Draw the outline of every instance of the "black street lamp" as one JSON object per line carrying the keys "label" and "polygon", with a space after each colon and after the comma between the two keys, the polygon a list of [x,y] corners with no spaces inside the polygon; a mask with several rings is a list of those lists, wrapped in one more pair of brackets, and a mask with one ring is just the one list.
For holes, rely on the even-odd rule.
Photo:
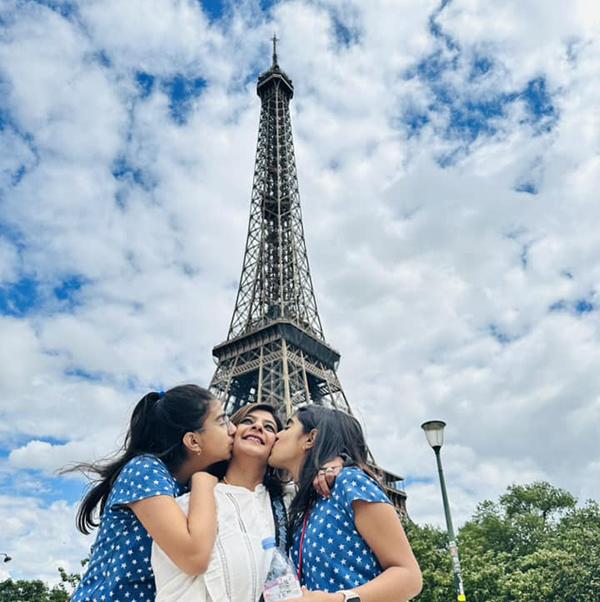
{"label": "black street lamp", "polygon": [[446,423],[440,420],[426,421],[421,426],[425,433],[428,442],[433,449],[435,453],[442,495],[449,542],[449,550],[451,555],[454,574],[455,585],[458,602],[466,602],[460,564],[458,548],[455,537],[450,510],[441,459],[440,452],[444,438],[444,430]]}
{"label": "black street lamp", "polygon": [[0,556],[4,556],[3,562],[6,563],[11,561],[13,559],[8,554],[4,553],[0,553]]}

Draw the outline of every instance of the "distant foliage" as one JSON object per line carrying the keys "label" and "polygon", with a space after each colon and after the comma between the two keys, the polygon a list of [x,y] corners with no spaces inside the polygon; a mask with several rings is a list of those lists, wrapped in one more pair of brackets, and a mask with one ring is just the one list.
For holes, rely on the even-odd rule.
{"label": "distant foliage", "polygon": [[[577,501],[572,495],[545,482],[539,482],[528,485],[511,486],[498,502],[486,501],[480,503],[471,519],[461,529],[458,536],[465,589],[468,602],[588,602],[600,599],[600,509],[598,502],[588,501],[583,507],[577,507]],[[423,571],[424,581],[423,593],[418,597],[418,602],[440,602],[455,599],[451,566],[445,532],[432,527],[409,524],[407,533]]]}
{"label": "distant foliage", "polygon": [[70,596],[64,588],[59,585],[51,588],[43,582],[39,580],[30,581],[22,580],[15,581],[8,579],[0,583],[0,602],[68,602]]}
{"label": "distant foliage", "polygon": [[[51,587],[40,580],[26,581],[28,580],[20,580],[14,581],[10,579],[0,582],[0,602],[68,602],[73,592],[79,583],[81,576],[76,573],[68,573],[61,567],[58,569],[61,581],[58,585]],[[80,561],[83,568],[87,564],[88,559]]]}

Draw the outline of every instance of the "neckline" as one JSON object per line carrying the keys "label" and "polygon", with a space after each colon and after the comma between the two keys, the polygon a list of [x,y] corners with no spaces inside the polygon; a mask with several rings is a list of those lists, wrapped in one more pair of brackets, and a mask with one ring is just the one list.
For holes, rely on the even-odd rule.
{"label": "neckline", "polygon": [[227,481],[225,477],[219,482],[219,484],[229,488],[231,488],[237,491],[241,491],[246,492],[250,494],[266,492],[266,488],[263,483],[257,484],[254,490],[249,489],[246,487],[240,485],[236,485],[231,483]]}

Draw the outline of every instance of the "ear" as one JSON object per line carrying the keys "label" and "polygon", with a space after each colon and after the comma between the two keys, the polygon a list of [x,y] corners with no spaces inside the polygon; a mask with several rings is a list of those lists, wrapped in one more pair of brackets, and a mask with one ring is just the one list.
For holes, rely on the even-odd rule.
{"label": "ear", "polygon": [[310,431],[304,443],[303,448],[306,451],[312,448],[315,444],[318,432],[318,429],[315,428]]}
{"label": "ear", "polygon": [[192,454],[196,455],[200,455],[202,451],[202,442],[201,435],[195,432],[190,432],[185,433],[183,437],[183,443],[185,448]]}

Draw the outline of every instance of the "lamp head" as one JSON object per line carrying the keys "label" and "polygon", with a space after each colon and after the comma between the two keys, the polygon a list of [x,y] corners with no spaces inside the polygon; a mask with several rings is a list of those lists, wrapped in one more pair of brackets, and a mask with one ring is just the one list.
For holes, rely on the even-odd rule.
{"label": "lamp head", "polygon": [[442,447],[444,439],[444,430],[446,423],[440,420],[431,420],[423,423],[421,427],[424,431],[428,442],[433,449],[437,451]]}

